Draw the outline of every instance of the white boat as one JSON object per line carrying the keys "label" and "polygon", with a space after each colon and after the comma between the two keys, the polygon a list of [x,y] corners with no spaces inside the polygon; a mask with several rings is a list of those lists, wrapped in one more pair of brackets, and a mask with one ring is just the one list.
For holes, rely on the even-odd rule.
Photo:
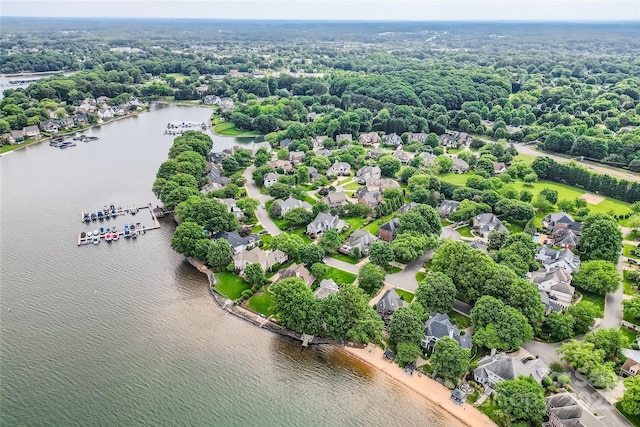
{"label": "white boat", "polygon": [[98,236],[94,236],[92,242],[95,246],[96,245],[100,243],[100,238]]}

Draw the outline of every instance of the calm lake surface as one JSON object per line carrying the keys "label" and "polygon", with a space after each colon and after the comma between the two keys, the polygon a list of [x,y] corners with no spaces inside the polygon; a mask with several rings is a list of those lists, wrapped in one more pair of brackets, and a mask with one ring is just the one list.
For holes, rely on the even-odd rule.
{"label": "calm lake surface", "polygon": [[[110,203],[124,206],[156,204],[151,188],[158,166],[165,160],[173,138],[162,134],[168,122],[204,122],[212,112],[203,108],[169,106],[87,131],[101,139],[63,150],[40,144],[1,157],[0,228],[0,425],[19,426],[168,425],[270,426],[413,425],[451,426],[457,423],[392,380],[330,347],[301,350],[299,345],[250,325],[220,310],[209,296],[204,278],[168,247],[173,228],[171,221],[137,239],[77,247],[76,242],[79,231],[117,224],[121,230],[125,218],[84,226],[80,221],[80,210],[96,209]],[[236,141],[215,136],[214,148],[222,149]],[[147,211],[141,211],[134,221],[148,220]]]}

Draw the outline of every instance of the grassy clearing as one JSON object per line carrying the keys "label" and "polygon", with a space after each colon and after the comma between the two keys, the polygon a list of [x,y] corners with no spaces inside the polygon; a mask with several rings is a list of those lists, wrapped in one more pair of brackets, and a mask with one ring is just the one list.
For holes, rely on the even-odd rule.
{"label": "grassy clearing", "polygon": [[461,152],[464,151],[464,148],[446,148],[447,154],[456,154]]}
{"label": "grassy clearing", "polygon": [[314,206],[317,204],[318,200],[308,194],[306,194],[304,200],[305,201],[313,206]]}
{"label": "grassy clearing", "polygon": [[397,288],[395,289],[397,293],[402,299],[408,303],[412,303],[414,296],[414,294],[408,291],[401,289]]}
{"label": "grassy clearing", "polygon": [[354,218],[350,218],[344,219],[345,222],[351,226],[349,230],[349,234],[354,231],[358,230],[360,228],[365,224],[366,220],[365,218],[361,218],[358,217]]}
{"label": "grassy clearing", "polygon": [[167,73],[166,76],[174,78],[176,82],[181,82],[187,79],[189,76],[186,75],[181,73]]}
{"label": "grassy clearing", "polygon": [[640,415],[632,415],[625,412],[623,410],[622,406],[620,402],[619,402],[615,404],[615,406],[625,417],[632,425],[636,427],[640,427]]}
{"label": "grassy clearing", "polygon": [[604,315],[605,297],[584,291],[581,291],[583,296],[581,300],[577,305],[583,304],[583,302],[590,302],[597,306],[599,310],[599,314],[598,317],[603,317]]}
{"label": "grassy clearing", "polygon": [[251,228],[251,233],[257,233],[263,230],[265,228],[261,225],[257,225]]}
{"label": "grassy clearing", "polygon": [[630,344],[636,341],[636,336],[637,336],[635,332],[631,330],[621,326],[619,330],[620,330],[621,334],[627,338],[627,342]]}
{"label": "grassy clearing", "polygon": [[38,141],[31,140],[27,140],[27,141],[21,143],[10,145],[4,145],[0,146],[0,154],[15,150],[25,146],[30,145]]}
{"label": "grassy clearing", "polygon": [[469,226],[465,226],[456,229],[461,236],[470,238],[474,238],[473,234],[471,232],[471,227]]}
{"label": "grassy clearing", "polygon": [[344,283],[351,284],[355,281],[357,277],[356,275],[333,267],[329,267],[327,273],[324,277],[325,280],[330,278],[334,280],[338,284]]}
{"label": "grassy clearing", "polygon": [[262,314],[268,317],[272,315],[273,311],[272,294],[268,292],[264,292],[253,295],[248,301],[247,307],[252,310]]}
{"label": "grassy clearing", "polygon": [[235,124],[227,122],[216,124],[213,128],[213,133],[224,136],[230,136],[247,137],[256,136],[260,134],[255,131],[245,131],[236,129]]}
{"label": "grassy clearing", "polygon": [[468,328],[471,324],[471,319],[459,313],[452,310],[448,313],[448,315],[451,320],[458,328],[463,329]]}
{"label": "grassy clearing", "polygon": [[503,418],[500,414],[502,413],[498,405],[493,398],[489,398],[477,408],[486,415],[499,426],[504,426]]}
{"label": "grassy clearing", "polygon": [[629,295],[633,295],[637,294],[637,290],[636,290],[632,287],[636,286],[628,279],[628,274],[630,270],[624,270],[623,273],[623,286],[624,294]]}
{"label": "grassy clearing", "polygon": [[344,186],[345,191],[350,191],[354,192],[357,191],[360,186],[361,185],[356,182],[352,182]]}
{"label": "grassy clearing", "polygon": [[362,228],[363,230],[367,231],[375,236],[377,236],[379,231],[380,226],[384,224],[390,220],[394,217],[394,214],[392,214],[387,216],[379,218],[371,222]]}
{"label": "grassy clearing", "polygon": [[419,283],[423,281],[427,274],[428,273],[420,271],[416,273],[416,279]]}
{"label": "grassy clearing", "polygon": [[514,157],[513,161],[521,161],[525,163],[530,164],[538,157],[536,156],[525,154],[520,153],[515,157]]}
{"label": "grassy clearing", "polygon": [[349,177],[338,181],[338,185],[342,185],[341,186],[351,181],[352,181],[353,178],[350,175]]}
{"label": "grassy clearing", "polygon": [[635,250],[637,246],[636,244],[636,246],[628,244],[623,244],[623,253],[626,257],[638,259],[639,257],[635,255],[631,254],[631,251]]}
{"label": "grassy clearing", "polygon": [[250,289],[250,286],[244,282],[242,278],[230,272],[216,273],[217,284],[214,288],[215,290],[226,298],[234,300],[240,297],[242,292],[247,289]]}
{"label": "grassy clearing", "polygon": [[355,265],[356,264],[360,261],[359,259],[355,259],[347,255],[345,255],[340,253],[337,253],[333,254],[329,254],[330,257],[347,263]]}
{"label": "grassy clearing", "polygon": [[263,243],[264,244],[262,248],[264,250],[270,249],[271,242],[273,238],[271,235],[267,234],[262,234],[264,235],[260,235],[260,239]]}
{"label": "grassy clearing", "polygon": [[450,173],[445,174],[441,174],[437,176],[440,180],[454,184],[459,185],[465,185],[468,178],[474,175],[473,173],[464,174]]}
{"label": "grassy clearing", "polygon": [[511,234],[522,232],[524,231],[524,223],[520,223],[515,221],[510,222],[508,221],[503,221],[503,223],[509,230]]}

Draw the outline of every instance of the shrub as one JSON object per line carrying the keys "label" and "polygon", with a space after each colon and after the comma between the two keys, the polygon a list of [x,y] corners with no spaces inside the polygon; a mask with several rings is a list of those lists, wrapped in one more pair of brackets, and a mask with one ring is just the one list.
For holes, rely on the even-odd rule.
{"label": "shrub", "polygon": [[254,293],[253,292],[251,289],[245,289],[241,294],[242,298],[244,299],[248,299],[252,297]]}

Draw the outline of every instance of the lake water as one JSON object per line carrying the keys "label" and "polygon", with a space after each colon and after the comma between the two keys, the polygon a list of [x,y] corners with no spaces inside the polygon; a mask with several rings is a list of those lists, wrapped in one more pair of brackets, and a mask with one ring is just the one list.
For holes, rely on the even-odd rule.
{"label": "lake water", "polygon": [[[208,294],[205,279],[168,247],[173,228],[171,221],[163,221],[161,229],[148,232],[138,239],[76,247],[78,233],[89,228],[80,223],[80,210],[97,209],[108,203],[125,206],[156,203],[151,188],[157,168],[165,159],[173,138],[162,134],[168,122],[205,121],[212,112],[205,108],[171,106],[87,131],[101,139],[63,150],[40,144],[0,157],[0,233],[0,426],[182,425],[259,426],[421,425],[450,426],[457,423],[402,386],[331,347],[302,350],[299,345],[248,324],[220,310]],[[215,137],[214,147],[222,148],[238,142],[231,138]]]}

